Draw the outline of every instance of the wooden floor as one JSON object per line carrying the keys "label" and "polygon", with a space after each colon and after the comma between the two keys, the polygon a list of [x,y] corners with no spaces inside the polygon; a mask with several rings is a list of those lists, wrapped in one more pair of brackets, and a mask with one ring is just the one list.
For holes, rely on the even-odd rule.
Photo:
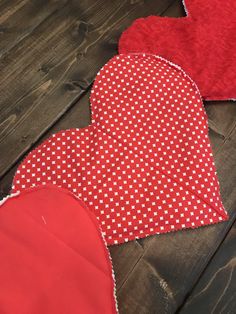
{"label": "wooden floor", "polygon": [[[0,154],[1,196],[8,193],[15,170],[26,153],[52,134],[62,129],[87,126],[90,122],[89,99],[91,85],[97,72],[102,65],[117,53],[117,42],[121,33],[135,18],[152,14],[176,17],[185,15],[181,0],[152,0],[148,1],[136,0],[125,1],[121,0],[56,0],[52,1],[34,0],[0,0]],[[179,313],[183,314],[236,313],[236,249],[236,222],[236,104],[232,102],[206,103],[206,109],[209,120],[209,132],[220,182],[223,201],[230,215],[228,222],[212,226],[155,236],[110,248],[117,282],[117,294],[120,313],[127,314],[154,314]]]}

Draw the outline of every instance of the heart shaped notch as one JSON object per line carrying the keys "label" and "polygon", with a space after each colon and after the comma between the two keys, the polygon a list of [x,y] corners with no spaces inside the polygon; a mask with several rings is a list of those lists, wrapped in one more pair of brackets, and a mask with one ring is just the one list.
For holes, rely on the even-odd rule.
{"label": "heart shaped notch", "polygon": [[101,234],[96,217],[88,210],[84,203],[68,191],[54,186],[41,186],[25,190],[17,195],[11,197],[4,201],[0,207],[0,245],[1,249],[0,272],[1,283],[0,292],[0,305],[2,313],[17,313],[21,314],[30,313],[38,314],[47,313],[53,314],[64,313],[97,313],[102,314],[106,313],[113,314],[118,313],[115,297],[115,284],[113,278],[112,268],[109,254]]}
{"label": "heart shaped notch", "polygon": [[95,214],[99,220],[103,233],[108,244],[116,244],[150,235],[188,228],[195,228],[227,220],[228,216],[222,204],[208,133],[207,118],[198,89],[193,81],[177,66],[158,56],[146,54],[116,55],[101,69],[96,78],[91,95],[92,123],[88,128],[62,131],[54,135],[29,154],[18,169],[14,179],[13,191],[17,191],[40,184],[52,183],[67,188],[80,197]]}

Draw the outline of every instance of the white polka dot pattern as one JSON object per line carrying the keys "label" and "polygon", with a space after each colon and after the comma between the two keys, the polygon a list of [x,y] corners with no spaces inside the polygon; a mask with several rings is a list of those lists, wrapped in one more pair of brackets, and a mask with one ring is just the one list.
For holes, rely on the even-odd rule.
{"label": "white polka dot pattern", "polygon": [[187,228],[194,228],[227,220],[228,216],[222,204],[209,140],[206,116],[197,87],[182,70],[157,56],[145,54],[116,55],[101,69],[96,78],[91,95],[92,123],[88,128],[62,131],[52,136],[27,157],[18,169],[14,181],[13,191],[17,191],[41,184],[52,183],[70,190],[81,198],[97,216],[108,245],[120,243],[149,235]]}

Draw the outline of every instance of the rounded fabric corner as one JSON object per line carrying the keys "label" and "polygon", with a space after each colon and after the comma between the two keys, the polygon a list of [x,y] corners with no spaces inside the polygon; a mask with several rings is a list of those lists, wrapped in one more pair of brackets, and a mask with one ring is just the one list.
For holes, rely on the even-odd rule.
{"label": "rounded fabric corner", "polygon": [[96,217],[87,209],[84,203],[67,190],[52,186],[45,185],[25,190],[4,200],[0,207],[0,244],[1,250],[0,273],[1,280],[0,295],[1,311],[5,313],[33,313],[37,314],[46,313],[75,313],[79,308],[82,313],[118,313],[115,297],[115,283],[109,253],[103,240]]}

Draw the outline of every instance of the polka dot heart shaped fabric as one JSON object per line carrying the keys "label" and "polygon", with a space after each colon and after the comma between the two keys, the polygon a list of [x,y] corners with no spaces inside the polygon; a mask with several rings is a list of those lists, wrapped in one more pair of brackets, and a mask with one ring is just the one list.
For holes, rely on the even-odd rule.
{"label": "polka dot heart shaped fabric", "polygon": [[91,95],[92,123],[87,128],[62,131],[54,135],[29,154],[17,171],[14,181],[13,191],[19,191],[28,187],[51,183],[68,189],[80,197],[95,214],[99,220],[104,235],[109,245],[147,236],[187,228],[194,228],[227,220],[228,216],[222,204],[208,133],[206,116],[198,89],[191,79],[178,67],[157,56],[146,54],[116,55],[101,69],[96,78]]}

